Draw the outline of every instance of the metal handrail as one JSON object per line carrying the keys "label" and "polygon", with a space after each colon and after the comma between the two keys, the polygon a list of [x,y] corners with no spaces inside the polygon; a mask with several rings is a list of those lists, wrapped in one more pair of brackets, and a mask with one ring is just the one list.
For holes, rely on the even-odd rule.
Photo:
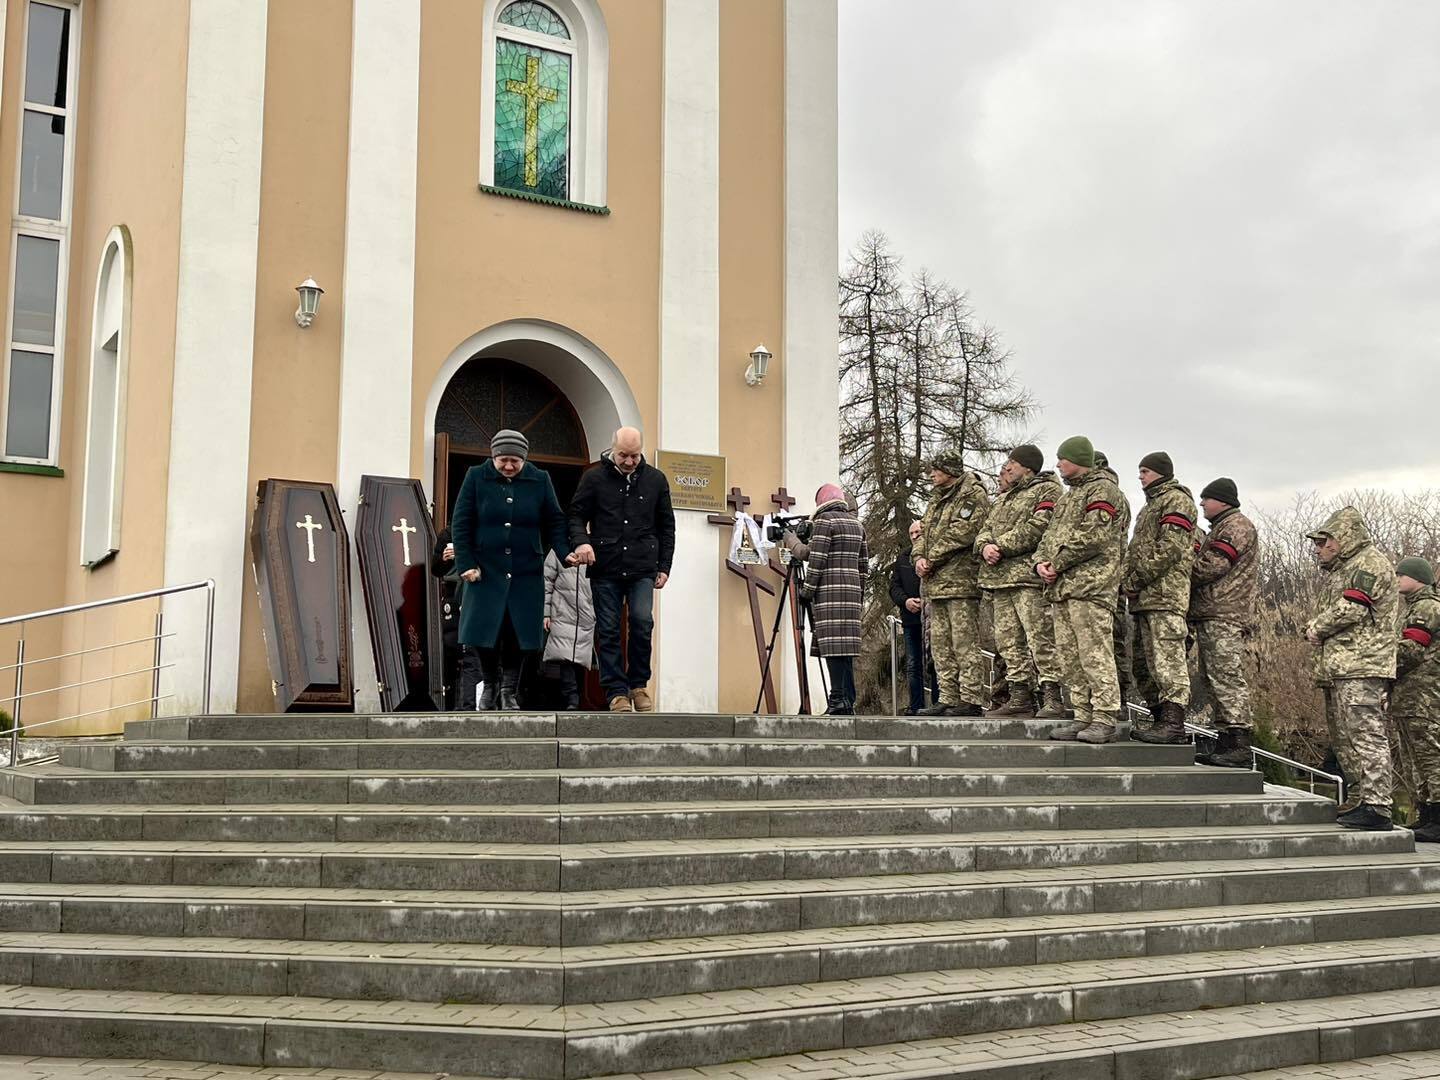
{"label": "metal handrail", "polygon": [[903,621],[897,616],[892,614],[885,616],[891,630],[889,637],[891,673],[892,716],[898,716],[898,667],[897,630],[903,635]]}
{"label": "metal handrail", "polygon": [[[78,650],[25,661],[26,665],[31,665],[76,657],[147,642],[155,642],[157,635],[148,635],[144,637],[97,646],[87,649]],[[0,672],[13,670],[22,665],[16,664],[0,665]],[[160,639],[167,639],[177,636],[173,631],[158,635]]]}
{"label": "metal handrail", "polygon": [[[173,668],[176,664],[152,665],[126,672],[116,673],[95,678],[27,692],[19,695],[19,699],[25,699],[110,681],[143,674],[153,674],[161,670]],[[139,641],[151,641],[150,637]]]}
{"label": "metal handrail", "polygon": [[21,720],[21,708],[26,697],[129,677],[148,672],[152,675],[152,692],[147,698],[71,715],[29,726],[34,729],[98,714],[116,711],[149,702],[154,716],[160,701],[172,696],[159,694],[159,671],[175,665],[161,663],[160,649],[163,639],[174,635],[163,631],[163,613],[156,612],[154,635],[125,642],[30,660],[31,665],[148,641],[154,643],[155,655],[150,667],[26,694],[23,689],[24,670],[26,666],[24,627],[29,622],[190,592],[202,589],[206,592],[205,634],[203,644],[202,699],[205,713],[210,710],[214,630],[215,580],[208,579],[182,585],[170,586],[94,601],[1,618],[0,628],[19,624],[22,634],[17,642],[16,662],[2,670],[15,670],[11,727],[0,730],[0,735],[8,734],[10,738],[10,763],[17,766],[19,760],[19,735],[25,727]]}

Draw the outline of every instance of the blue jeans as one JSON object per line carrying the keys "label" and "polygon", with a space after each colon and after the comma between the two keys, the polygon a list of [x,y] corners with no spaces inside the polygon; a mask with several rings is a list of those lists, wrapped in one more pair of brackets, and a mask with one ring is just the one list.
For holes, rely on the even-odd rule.
{"label": "blue jeans", "polygon": [[[631,690],[645,687],[651,679],[651,644],[653,625],[654,580],[651,576],[590,578],[596,618],[596,646],[601,684],[607,699],[628,695]],[[628,605],[628,656],[621,657],[621,604]]]}
{"label": "blue jeans", "polygon": [[[926,665],[925,660],[923,624],[917,623],[913,625],[903,625],[906,650],[906,666],[909,694],[909,708],[912,713],[925,706]],[[932,700],[938,700],[938,688],[932,679]]]}

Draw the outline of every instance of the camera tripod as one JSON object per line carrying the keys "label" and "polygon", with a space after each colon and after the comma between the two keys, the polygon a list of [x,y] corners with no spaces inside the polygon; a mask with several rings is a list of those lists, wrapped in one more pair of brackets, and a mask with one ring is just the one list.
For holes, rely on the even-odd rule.
{"label": "camera tripod", "polygon": [[[771,663],[783,621],[786,603],[791,594],[801,560],[792,558],[787,567],[774,622],[766,649],[764,662],[761,673],[760,685],[752,715],[758,715],[764,698],[766,685],[769,681]],[[800,603],[797,598],[797,603],[803,613],[799,626],[799,639],[797,646],[803,659],[806,651],[806,623],[814,633],[813,614],[808,604]],[[822,665],[821,672],[821,682],[828,698],[828,682]]]}

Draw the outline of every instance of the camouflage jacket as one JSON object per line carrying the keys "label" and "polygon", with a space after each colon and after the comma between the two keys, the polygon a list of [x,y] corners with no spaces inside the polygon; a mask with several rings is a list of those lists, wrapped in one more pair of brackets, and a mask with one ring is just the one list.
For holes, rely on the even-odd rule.
{"label": "camouflage jacket", "polygon": [[979,560],[973,551],[974,539],[984,526],[989,510],[990,498],[982,482],[973,472],[967,471],[950,486],[934,491],[921,521],[921,532],[913,547],[914,559],[926,558],[935,568],[932,576],[923,580],[923,595],[930,599],[978,598],[980,594],[978,579]]}
{"label": "camouflage jacket", "polygon": [[1120,570],[1131,519],[1128,502],[1116,483],[1100,469],[1093,469],[1071,481],[1053,513],[1051,523],[1033,557],[1034,563],[1049,562],[1059,575],[1055,583],[1046,587],[1046,596],[1055,602],[1073,599],[1086,599],[1102,603],[1113,610],[1117,601]]}
{"label": "camouflage jacket", "polygon": [[1394,569],[1387,558],[1373,545],[1360,513],[1352,507],[1344,507],[1333,515],[1320,530],[1336,539],[1340,546],[1340,557],[1329,567],[1314,616],[1305,628],[1305,633],[1315,633],[1322,641],[1315,659],[1316,684],[1329,686],[1335,679],[1376,677],[1393,680],[1396,668],[1396,627],[1398,592]]}
{"label": "camouflage jacket", "polygon": [[1246,626],[1253,626],[1258,589],[1259,569],[1258,537],[1254,524],[1237,509],[1232,508],[1222,513],[1212,522],[1209,534],[1194,557],[1191,575],[1189,618],[1193,621],[1216,620]]}
{"label": "camouflage jacket", "polygon": [[1398,644],[1397,677],[1391,696],[1391,712],[1396,715],[1425,717],[1433,722],[1440,721],[1440,592],[1433,586],[1428,586],[1403,599],[1402,624]]}
{"label": "camouflage jacket", "polygon": [[1132,596],[1130,611],[1163,611],[1184,614],[1189,607],[1191,570],[1194,554],[1194,532],[1197,514],[1191,492],[1172,477],[1153,482],[1145,491],[1147,501],[1136,518],[1134,535],[1127,550],[1122,570],[1120,588]]}
{"label": "camouflage jacket", "polygon": [[987,544],[994,543],[1001,549],[1002,560],[993,567],[981,560],[979,568],[979,585],[986,590],[1019,587],[1041,587],[1043,583],[1034,572],[1033,553],[1040,543],[1063,492],[1054,474],[1050,472],[1041,472],[1004,492],[997,497],[973,547],[975,554],[980,555]]}

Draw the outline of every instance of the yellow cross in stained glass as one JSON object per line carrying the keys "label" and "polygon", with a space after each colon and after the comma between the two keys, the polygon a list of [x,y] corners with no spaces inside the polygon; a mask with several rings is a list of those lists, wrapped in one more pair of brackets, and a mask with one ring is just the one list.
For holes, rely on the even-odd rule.
{"label": "yellow cross in stained glass", "polygon": [[540,57],[526,56],[526,80],[507,80],[506,87],[508,92],[521,95],[525,100],[524,143],[525,183],[527,187],[536,187],[539,183],[538,149],[539,145],[539,115],[541,103],[553,103],[557,98],[557,90],[539,85]]}

